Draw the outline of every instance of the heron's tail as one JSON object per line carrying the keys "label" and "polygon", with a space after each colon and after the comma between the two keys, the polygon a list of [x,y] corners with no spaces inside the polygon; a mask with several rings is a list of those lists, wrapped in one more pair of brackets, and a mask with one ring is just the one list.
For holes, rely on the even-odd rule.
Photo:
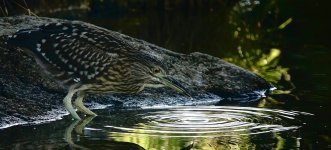
{"label": "heron's tail", "polygon": [[38,42],[40,42],[46,35],[42,33],[40,28],[32,28],[30,29],[23,29],[18,31],[12,35],[9,35],[7,41],[7,45],[15,47],[20,47],[28,49],[32,51],[35,51],[37,47]]}

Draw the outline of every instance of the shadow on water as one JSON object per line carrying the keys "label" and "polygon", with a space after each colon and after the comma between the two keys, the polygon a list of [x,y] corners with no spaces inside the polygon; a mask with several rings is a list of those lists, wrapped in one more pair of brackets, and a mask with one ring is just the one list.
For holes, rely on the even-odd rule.
{"label": "shadow on water", "polygon": [[92,117],[87,117],[80,121],[73,121],[69,119],[69,116],[62,120],[46,124],[20,127],[14,127],[2,134],[1,139],[7,139],[9,135],[13,141],[2,141],[4,148],[25,149],[48,149],[55,148],[66,149],[70,148],[83,149],[132,149],[136,150],[145,149],[183,149],[187,148],[198,149],[208,149],[213,148],[217,149],[232,148],[296,148],[300,146],[297,141],[300,140],[300,128],[304,123],[304,116],[311,116],[311,114],[302,112],[250,107],[216,106],[183,106],[179,107],[165,107],[159,108],[155,107],[129,110],[114,110],[114,108],[99,110],[95,111],[100,115],[94,118]]}

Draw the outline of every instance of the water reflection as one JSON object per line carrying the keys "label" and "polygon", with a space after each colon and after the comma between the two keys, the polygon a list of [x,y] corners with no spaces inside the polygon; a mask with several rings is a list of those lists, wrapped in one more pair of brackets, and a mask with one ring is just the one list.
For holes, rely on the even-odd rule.
{"label": "water reflection", "polygon": [[147,112],[138,112],[134,117],[139,117],[146,122],[137,122],[134,126],[130,127],[125,126],[125,124],[117,125],[108,125],[104,126],[109,132],[109,136],[124,136],[128,135],[141,136],[151,136],[174,137],[212,137],[237,136],[259,134],[271,132],[277,132],[296,129],[300,126],[289,124],[289,121],[295,120],[295,116],[302,114],[302,112],[277,110],[267,109],[263,108],[243,107],[215,106],[200,106],[198,107],[178,107],[162,109],[156,109],[155,111]]}
{"label": "water reflection", "polygon": [[28,126],[15,128],[1,132],[0,139],[9,139],[5,141],[0,140],[0,148],[13,149],[120,149],[129,149],[138,150],[147,149],[151,150],[168,149],[174,150],[185,149],[197,149],[201,150],[220,149],[268,149],[277,148],[292,149],[300,146],[300,127],[304,125],[305,120],[303,117],[311,114],[295,111],[288,111],[273,109],[246,107],[216,106],[183,106],[179,107],[157,107],[138,109],[118,109],[112,108],[94,111],[100,116],[94,117],[87,117],[80,121],[75,121],[71,120],[71,116],[66,116],[64,119],[46,124]]}
{"label": "water reflection", "polygon": [[83,130],[88,123],[95,117],[93,116],[88,116],[80,120],[75,120],[70,126],[69,125],[65,131],[64,137],[65,141],[69,144],[70,148],[89,149],[88,148],[75,144],[72,137],[72,132],[74,131],[77,133],[75,134],[83,135]]}
{"label": "water reflection", "polygon": [[[108,142],[126,142],[147,149],[185,149],[189,148],[208,149],[212,147],[221,147],[227,149],[230,147],[236,147],[240,148],[241,146],[256,147],[256,144],[272,147],[276,146],[278,142],[281,142],[288,137],[282,137],[280,134],[284,132],[291,135],[291,139],[286,140],[297,140],[296,136],[292,135],[302,124],[297,117],[303,115],[309,115],[311,114],[301,112],[272,109],[245,107],[213,106],[201,106],[197,107],[191,106],[185,106],[181,107],[153,108],[145,108],[141,110],[119,111],[114,111],[100,110],[99,115],[93,122],[91,117],[80,122],[75,122],[66,130],[65,139],[72,147],[79,148],[84,148],[96,139],[99,142],[107,141]],[[81,135],[80,140],[73,141],[70,135]],[[76,132],[72,133],[73,129]]]}
{"label": "water reflection", "polygon": [[[130,150],[143,150],[145,149],[136,144],[127,142],[121,142],[105,140],[97,138],[96,139],[90,138],[89,140],[89,136],[84,137],[84,128],[89,129],[85,127],[88,124],[93,120],[94,116],[88,116],[80,120],[76,120],[66,128],[64,135],[64,140],[67,142],[70,149],[80,149],[84,150],[95,149],[95,148],[100,149],[112,149],[117,150],[121,149]],[[81,138],[74,138],[73,135],[77,137],[82,136]],[[84,138],[87,138],[88,140],[84,140]]]}

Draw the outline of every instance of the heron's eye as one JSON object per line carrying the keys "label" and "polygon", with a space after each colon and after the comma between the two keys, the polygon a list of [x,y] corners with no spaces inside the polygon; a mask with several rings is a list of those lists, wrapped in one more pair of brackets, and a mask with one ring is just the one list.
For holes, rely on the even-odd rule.
{"label": "heron's eye", "polygon": [[153,74],[157,74],[161,72],[161,69],[159,68],[153,68],[152,70]]}

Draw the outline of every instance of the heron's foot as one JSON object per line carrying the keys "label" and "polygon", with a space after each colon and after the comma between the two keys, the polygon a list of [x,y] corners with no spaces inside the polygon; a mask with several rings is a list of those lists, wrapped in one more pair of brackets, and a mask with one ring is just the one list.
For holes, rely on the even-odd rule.
{"label": "heron's foot", "polygon": [[83,102],[84,94],[79,93],[77,99],[75,100],[75,104],[78,110],[79,111],[85,113],[87,115],[93,116],[97,116],[97,114],[96,114],[84,106]]}
{"label": "heron's foot", "polygon": [[71,108],[66,106],[65,104],[65,106],[66,108],[74,119],[78,120],[82,120],[81,119],[74,109],[73,109],[71,105]]}
{"label": "heron's foot", "polygon": [[[81,119],[78,114],[77,114],[75,110],[70,111],[68,110],[72,117],[76,120],[81,120]],[[73,111],[73,112],[72,113],[72,111]]]}
{"label": "heron's foot", "polygon": [[93,116],[97,116],[98,115],[87,108],[82,104],[78,104],[80,105],[76,104],[76,106],[78,110],[79,111],[87,115]]}
{"label": "heron's foot", "polygon": [[77,97],[75,101],[76,108],[79,109],[77,110],[87,115],[92,116],[97,116],[97,114],[96,114],[84,106],[83,101],[83,100],[85,96],[85,92],[81,91],[79,91],[77,95]]}

